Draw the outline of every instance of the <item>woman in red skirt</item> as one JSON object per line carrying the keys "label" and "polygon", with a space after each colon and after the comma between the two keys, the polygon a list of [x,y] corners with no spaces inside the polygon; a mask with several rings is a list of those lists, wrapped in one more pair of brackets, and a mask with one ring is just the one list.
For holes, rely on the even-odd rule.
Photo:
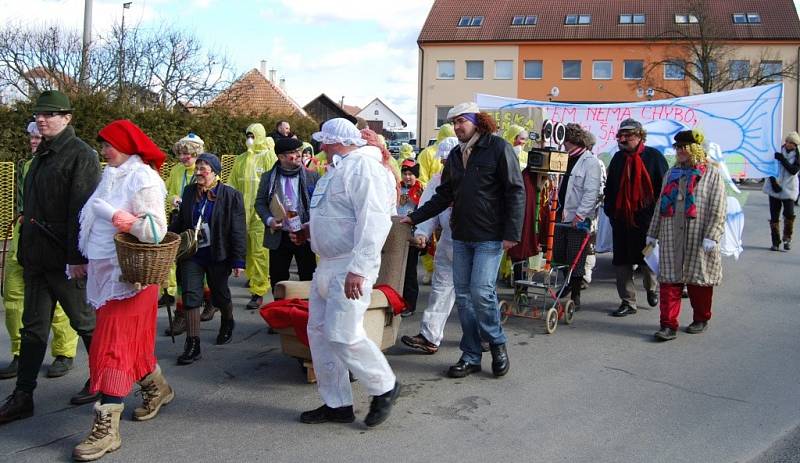
{"label": "woman in red skirt", "polygon": [[119,266],[113,236],[120,231],[130,233],[145,243],[159,243],[167,232],[164,204],[167,189],[157,172],[166,158],[163,152],[134,124],[127,120],[117,120],[101,129],[98,136],[107,165],[99,185],[82,210],[80,220],[79,248],[88,260],[87,298],[96,309],[96,328],[89,356],[91,392],[101,392],[101,400],[94,405],[95,419],[90,435],[73,450],[73,458],[79,461],[95,460],[120,447],[119,420],[124,407],[123,401],[137,381],[141,388],[143,405],[133,411],[133,420],[142,421],[155,417],[161,407],[174,399],[174,393],[163,377],[154,354],[159,287],[152,284],[141,289],[120,280],[121,271]]}

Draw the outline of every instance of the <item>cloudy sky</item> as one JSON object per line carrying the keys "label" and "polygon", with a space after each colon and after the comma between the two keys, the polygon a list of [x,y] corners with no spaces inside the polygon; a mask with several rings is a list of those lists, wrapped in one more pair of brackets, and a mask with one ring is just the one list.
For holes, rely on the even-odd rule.
{"label": "cloudy sky", "polygon": [[[323,92],[338,102],[343,97],[346,104],[364,106],[375,97],[379,97],[396,111],[413,128],[416,124],[417,70],[418,49],[415,40],[434,0],[350,0],[343,2],[320,0],[135,0],[125,14],[126,25],[138,23],[143,27],[167,22],[197,35],[208,48],[228,53],[239,75],[259,66],[262,59],[267,60],[267,67],[276,69],[279,78],[285,77],[288,93],[302,106]],[[46,24],[58,23],[82,31],[84,0],[0,0],[0,25],[10,21]],[[121,18],[123,1],[94,0],[93,27],[95,33],[103,33]]]}

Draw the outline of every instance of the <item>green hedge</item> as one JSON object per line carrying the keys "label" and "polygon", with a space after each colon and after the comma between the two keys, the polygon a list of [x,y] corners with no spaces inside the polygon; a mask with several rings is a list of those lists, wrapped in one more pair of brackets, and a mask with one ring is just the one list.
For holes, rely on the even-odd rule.
{"label": "green hedge", "polygon": [[[206,150],[221,155],[242,153],[245,149],[244,129],[255,121],[263,124],[269,134],[279,119],[289,120],[293,131],[301,140],[308,141],[311,133],[317,130],[317,125],[313,120],[300,116],[291,116],[264,114],[255,117],[249,116],[232,115],[221,110],[212,109],[194,113],[183,110],[126,108],[110,102],[103,94],[72,97],[72,103],[75,109],[72,122],[78,136],[100,151],[95,136],[103,126],[116,119],[130,119],[143,129],[166,154],[174,156],[171,149],[175,142],[190,132],[198,134],[205,142]],[[0,161],[17,160],[28,155],[29,147],[26,127],[31,118],[33,102],[20,102],[10,107],[0,106]]]}

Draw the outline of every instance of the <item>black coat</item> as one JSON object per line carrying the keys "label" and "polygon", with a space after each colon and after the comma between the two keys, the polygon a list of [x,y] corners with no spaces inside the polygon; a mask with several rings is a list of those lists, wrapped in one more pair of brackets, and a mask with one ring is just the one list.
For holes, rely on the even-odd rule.
{"label": "black coat", "polygon": [[615,206],[620,186],[626,155],[622,152],[616,152],[608,166],[604,198],[604,211],[608,217],[612,226],[613,246],[613,265],[628,265],[641,264],[643,260],[642,250],[645,248],[647,232],[652,218],[662,185],[663,178],[669,167],[665,158],[662,153],[652,147],[646,147],[641,155],[644,166],[650,177],[653,189],[653,203],[634,213],[635,226],[630,226],[617,219]]}
{"label": "black coat", "polygon": [[[23,192],[23,211],[24,217],[18,247],[18,260],[26,271],[64,271],[67,264],[76,265],[88,263],[78,249],[79,223],[80,211],[99,183],[100,169],[97,153],[87,144],[76,136],[73,127],[69,125],[52,140],[43,140],[39,146],[25,178]],[[35,220],[49,231],[44,230],[30,220]]]}
{"label": "black coat", "polygon": [[[267,223],[272,214],[269,206],[273,195],[276,194],[275,190],[281,187],[276,187],[276,176],[278,171],[279,161],[268,171],[262,174],[254,206],[257,213],[261,219],[265,226],[263,246],[272,250],[277,250],[280,246],[283,234],[279,232],[272,232]],[[302,207],[301,222],[306,223],[310,220],[309,209],[310,198],[312,197],[315,186],[320,177],[316,172],[310,172],[301,167],[299,174],[300,178],[299,182],[303,187],[301,193]]]}
{"label": "black coat", "polygon": [[[228,262],[231,266],[244,262],[246,253],[246,225],[243,199],[241,193],[225,184],[219,184],[210,223],[211,235],[211,250],[214,261],[219,262]],[[193,218],[193,212],[197,198],[197,184],[190,184],[185,187],[182,197],[181,207],[176,217],[170,225],[169,230],[178,233],[195,228],[196,222]]]}
{"label": "black coat", "polygon": [[502,138],[489,134],[483,134],[475,144],[468,160],[468,169],[464,168],[460,146],[455,147],[449,156],[442,173],[441,184],[429,201],[410,215],[413,223],[420,223],[440,213],[452,204],[451,224],[453,239],[470,242],[493,241],[520,241],[525,203],[525,192],[518,159],[511,146]]}

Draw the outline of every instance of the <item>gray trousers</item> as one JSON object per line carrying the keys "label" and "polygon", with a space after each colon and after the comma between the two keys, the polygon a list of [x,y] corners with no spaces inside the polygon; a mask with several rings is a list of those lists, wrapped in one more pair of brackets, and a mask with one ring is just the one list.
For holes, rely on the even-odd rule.
{"label": "gray trousers", "polygon": [[[629,304],[632,308],[637,308],[636,301],[636,291],[634,283],[634,265],[615,265],[616,279],[616,285],[619,297],[623,302]],[[638,266],[642,273],[644,289],[648,291],[656,291],[657,281],[655,274],[647,265],[643,263]]]}

